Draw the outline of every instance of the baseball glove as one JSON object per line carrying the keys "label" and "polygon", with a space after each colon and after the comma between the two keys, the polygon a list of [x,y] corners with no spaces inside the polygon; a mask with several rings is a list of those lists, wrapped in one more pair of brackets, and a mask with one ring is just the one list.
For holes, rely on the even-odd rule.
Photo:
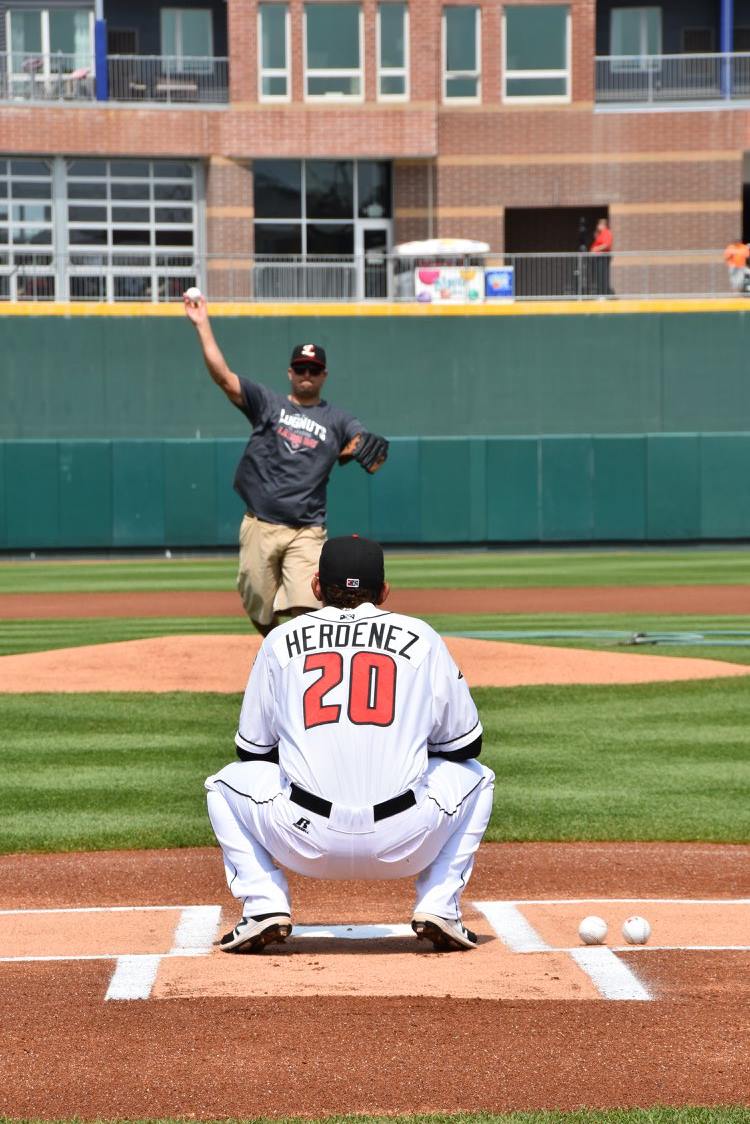
{"label": "baseball glove", "polygon": [[387,459],[389,444],[384,437],[364,432],[353,437],[342,450],[338,458],[339,464],[345,464],[354,459],[369,473],[375,473]]}

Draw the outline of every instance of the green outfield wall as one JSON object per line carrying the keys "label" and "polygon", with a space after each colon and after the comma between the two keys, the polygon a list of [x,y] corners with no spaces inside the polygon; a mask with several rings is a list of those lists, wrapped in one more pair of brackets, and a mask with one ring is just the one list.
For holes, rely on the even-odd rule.
{"label": "green outfield wall", "polygon": [[[326,396],[362,419],[367,428],[395,437],[750,432],[750,321],[745,311],[688,312],[473,315],[268,315],[254,314],[215,317],[215,333],[233,369],[284,392],[289,353],[295,343],[313,340],[328,348],[330,374]],[[182,314],[166,316],[62,315],[0,315],[0,439],[239,438],[248,431],[245,419],[227,403],[205,372],[192,328]]]}
{"label": "green outfield wall", "polygon": [[[369,478],[356,464],[335,468],[330,482],[330,533],[358,532],[386,543],[638,542],[750,538],[750,432],[741,434],[584,435],[505,438],[394,438],[388,463],[378,475]],[[0,442],[0,551],[88,549],[216,548],[234,545],[244,506],[231,489],[232,472],[245,444],[239,439],[195,440],[28,440]]]}

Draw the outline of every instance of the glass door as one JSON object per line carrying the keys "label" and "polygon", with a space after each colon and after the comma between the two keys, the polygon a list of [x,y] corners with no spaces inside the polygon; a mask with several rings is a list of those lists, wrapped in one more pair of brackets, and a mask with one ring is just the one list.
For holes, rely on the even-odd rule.
{"label": "glass door", "polygon": [[390,250],[391,230],[391,223],[372,220],[359,220],[356,225],[355,244],[355,251],[357,266],[357,295],[359,300],[388,300],[390,295],[388,255]]}

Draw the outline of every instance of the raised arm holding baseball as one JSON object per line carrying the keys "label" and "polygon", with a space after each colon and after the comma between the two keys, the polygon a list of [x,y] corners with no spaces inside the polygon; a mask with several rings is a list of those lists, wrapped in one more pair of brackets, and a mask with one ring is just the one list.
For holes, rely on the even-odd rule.
{"label": "raised arm holding baseball", "polygon": [[204,361],[211,378],[248,420],[253,430],[234,476],[234,487],[247,507],[240,529],[240,552],[237,585],[246,613],[263,636],[279,623],[279,614],[295,616],[316,604],[309,585],[326,537],[327,484],[333,465],[355,459],[370,473],[378,471],[388,455],[388,441],[366,431],[358,419],[326,402],[320,395],[328,373],[325,349],[314,343],[297,344],[293,349],[288,369],[289,393],[284,396],[239,375],[230,368],[214,336],[205,299],[184,294],[185,314],[195,327]]}

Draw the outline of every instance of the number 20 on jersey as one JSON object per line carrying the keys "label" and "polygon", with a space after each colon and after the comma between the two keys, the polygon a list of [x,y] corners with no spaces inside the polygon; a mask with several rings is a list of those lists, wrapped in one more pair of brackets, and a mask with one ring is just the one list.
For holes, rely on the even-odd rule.
{"label": "number 20 on jersey", "polygon": [[347,717],[355,725],[389,726],[394,721],[397,667],[392,657],[382,653],[358,651],[347,661],[339,651],[308,654],[304,665],[304,673],[320,672],[319,677],[306,688],[303,699],[305,729],[340,722],[342,706],[325,701],[327,695],[348,677]]}

